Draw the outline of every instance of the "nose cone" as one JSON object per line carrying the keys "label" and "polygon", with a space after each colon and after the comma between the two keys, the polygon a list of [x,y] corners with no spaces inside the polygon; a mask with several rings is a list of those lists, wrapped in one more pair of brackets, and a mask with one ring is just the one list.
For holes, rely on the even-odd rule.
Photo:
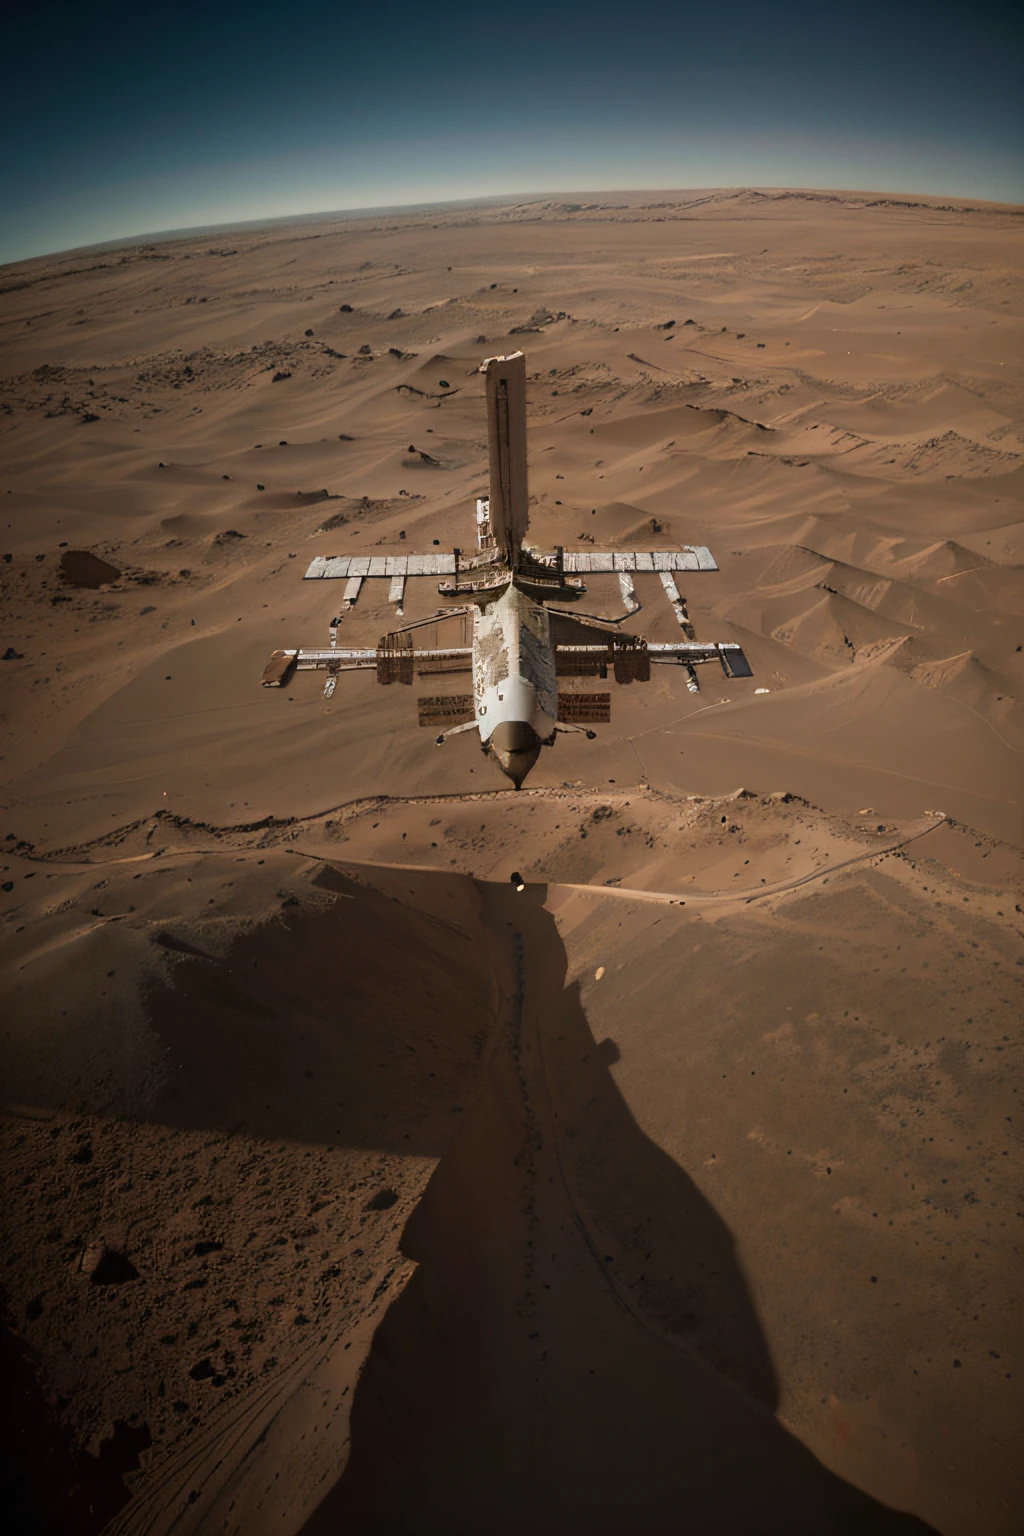
{"label": "nose cone", "polygon": [[536,761],[541,747],[540,739],[529,723],[518,721],[500,723],[493,732],[489,744],[502,770],[513,782],[517,791]]}

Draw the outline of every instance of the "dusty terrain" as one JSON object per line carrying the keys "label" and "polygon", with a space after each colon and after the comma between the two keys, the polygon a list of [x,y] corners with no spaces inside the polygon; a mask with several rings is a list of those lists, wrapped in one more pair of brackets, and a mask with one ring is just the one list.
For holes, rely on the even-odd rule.
{"label": "dusty terrain", "polygon": [[[1024,548],[1019,210],[825,194],[660,194],[232,234],[41,260],[0,271],[3,1125],[7,1505],[17,1529],[61,1531],[922,1531],[1003,1536],[1021,1523],[1018,1276]],[[416,688],[378,687],[372,674],[259,688],[273,647],[325,643],[341,592],[300,576],[314,555],[472,545],[472,498],[487,488],[480,359],[521,344],[528,354],[532,536],[545,547],[710,545],[721,569],[680,580],[699,639],[740,640],[755,671],[745,682],[702,667],[697,697],[674,668],[618,690],[597,740],[563,736],[516,796],[465,735],[438,751],[416,721]],[[393,622],[386,582],[370,581],[342,625],[343,642],[370,646]],[[638,576],[635,629],[656,640],[679,636],[657,577]],[[615,578],[594,577],[587,608],[621,612]],[[438,594],[424,581],[407,589],[406,619],[434,612]]]}

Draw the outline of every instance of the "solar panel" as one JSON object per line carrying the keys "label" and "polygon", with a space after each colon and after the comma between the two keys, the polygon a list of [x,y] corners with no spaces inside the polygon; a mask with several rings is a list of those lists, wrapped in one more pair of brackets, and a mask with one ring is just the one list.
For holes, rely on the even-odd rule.
{"label": "solar panel", "polygon": [[558,699],[558,720],[563,723],[609,723],[611,711],[611,693],[560,693]]}
{"label": "solar panel", "polygon": [[472,695],[423,696],[418,700],[419,722],[421,726],[440,726],[447,728],[459,724],[471,722],[475,717],[474,699]]}

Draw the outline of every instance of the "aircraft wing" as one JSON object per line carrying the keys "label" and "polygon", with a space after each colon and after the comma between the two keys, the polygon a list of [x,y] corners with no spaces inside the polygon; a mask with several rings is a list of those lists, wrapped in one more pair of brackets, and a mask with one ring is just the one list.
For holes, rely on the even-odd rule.
{"label": "aircraft wing", "polygon": [[639,572],[669,573],[683,571],[718,571],[718,566],[709,548],[705,546],[685,546],[678,550],[636,551],[565,550],[562,557],[564,572],[585,574]]}
{"label": "aircraft wing", "polygon": [[379,683],[412,683],[413,678],[472,670],[471,617],[467,610],[458,609],[408,625],[382,636],[375,648],[351,648],[333,643],[328,647],[275,650],[264,669],[263,686],[283,686],[295,671],[324,670],[333,676],[349,671],[374,670]]}

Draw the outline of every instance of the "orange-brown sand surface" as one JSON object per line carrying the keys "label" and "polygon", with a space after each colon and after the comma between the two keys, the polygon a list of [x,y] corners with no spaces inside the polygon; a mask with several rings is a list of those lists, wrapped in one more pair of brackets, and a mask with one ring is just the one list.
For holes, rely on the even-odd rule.
{"label": "orange-brown sand surface", "polygon": [[[1020,1266],[1021,770],[1024,759],[1024,381],[1019,209],[927,199],[743,192],[634,194],[248,231],[36,260],[0,270],[0,541],[2,1124],[6,1508],[16,1530],[141,1533],[515,1532],[891,1533],[1008,1536],[1022,1523]],[[481,359],[520,346],[527,352],[531,537],[544,548],[710,546],[721,569],[678,578],[698,640],[740,641],[754,678],[701,668],[698,696],[678,668],[614,690],[611,725],[557,739],[517,795],[467,734],[436,750],[409,687],[379,688],[373,672],[259,687],[273,648],[324,645],[344,584],[301,580],[312,556],[472,546],[474,498],[488,489]],[[340,628],[344,645],[371,646],[395,623],[386,581],[369,580]],[[657,576],[638,574],[632,629],[658,641],[680,635]],[[615,577],[588,577],[588,610],[621,613]],[[435,612],[436,585],[409,582],[405,620]]]}

